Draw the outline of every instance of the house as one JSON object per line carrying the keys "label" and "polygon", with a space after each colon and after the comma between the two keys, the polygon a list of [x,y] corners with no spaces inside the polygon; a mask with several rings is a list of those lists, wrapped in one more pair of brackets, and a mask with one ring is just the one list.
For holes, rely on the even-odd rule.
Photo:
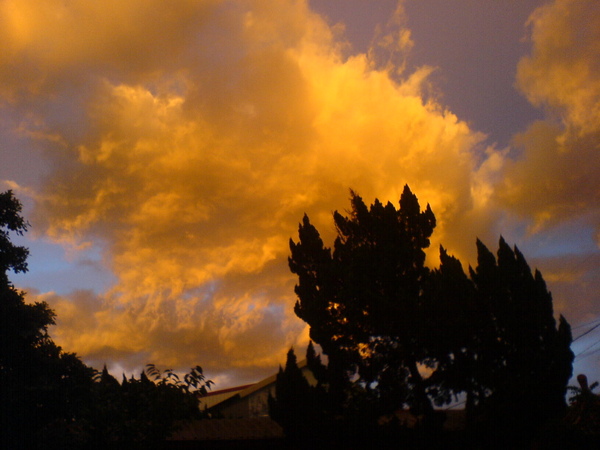
{"label": "house", "polygon": [[[269,396],[276,397],[276,382],[277,374],[273,374],[259,382],[211,392],[201,398],[201,408],[208,411],[212,417],[227,419],[250,419],[269,418],[269,409],[268,400]],[[444,410],[445,419],[444,427],[448,432],[465,428],[466,414],[465,409],[459,410]],[[409,411],[400,409],[394,415],[380,417],[380,426],[388,422],[395,415],[399,422],[409,428],[415,427],[419,419]],[[311,386],[316,386],[317,381],[307,365],[306,359],[298,362],[298,367]]]}
{"label": "house", "polygon": [[226,400],[234,396],[249,387],[253,386],[255,384],[247,384],[239,386],[215,391],[209,391],[207,394],[200,397],[200,406],[202,410],[209,410],[214,406],[221,403]]}
{"label": "house", "polygon": [[[269,418],[268,396],[275,396],[277,373],[253,384],[248,384],[210,392],[200,398],[200,408],[207,411],[213,419],[182,422],[176,432],[171,436],[170,441],[203,441],[203,448],[216,448],[221,449],[238,448],[246,450],[251,449],[288,448],[283,446],[284,432],[280,425]],[[305,360],[297,363],[310,385],[316,385],[316,381]]]}
{"label": "house", "polygon": [[[264,418],[269,417],[269,411],[268,400],[269,396],[275,397],[275,389],[277,374],[274,374],[256,383],[212,392],[201,398],[201,408],[206,410],[214,417],[220,417],[228,419],[237,419]],[[297,364],[310,385],[315,386],[317,382],[312,373],[308,368],[306,360],[302,360]]]}

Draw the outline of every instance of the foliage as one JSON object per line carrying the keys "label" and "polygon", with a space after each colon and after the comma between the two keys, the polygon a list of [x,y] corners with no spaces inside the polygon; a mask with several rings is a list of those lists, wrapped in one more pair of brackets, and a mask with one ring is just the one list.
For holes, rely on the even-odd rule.
{"label": "foliage", "polygon": [[579,445],[579,448],[598,448],[600,444],[600,395],[593,392],[600,384],[596,381],[589,386],[587,378],[584,374],[578,374],[577,379],[580,387],[570,386],[567,388],[572,394],[569,399],[569,409],[562,423],[570,434],[571,440]]}
{"label": "foliage", "polygon": [[16,448],[29,447],[45,438],[50,428],[56,428],[72,421],[83,411],[90,390],[92,370],[86,366],[73,354],[63,352],[48,336],[48,327],[54,323],[55,314],[45,302],[25,303],[24,293],[17,290],[9,280],[7,271],[26,272],[28,249],[11,243],[10,232],[21,235],[27,230],[28,224],[21,216],[22,206],[10,190],[0,194],[0,383],[2,387],[0,396],[2,443],[4,448]]}
{"label": "foliage", "polygon": [[25,293],[16,290],[8,278],[7,271],[26,272],[28,249],[11,243],[10,232],[21,235],[27,230],[28,224],[21,216],[22,206],[10,191],[0,194],[0,371],[1,447],[13,449],[58,446],[65,448],[90,442],[125,441],[151,441],[164,440],[172,432],[177,421],[200,417],[199,396],[205,395],[213,382],[205,379],[201,366],[196,366],[180,381],[178,375],[171,370],[161,372],[153,365],[148,365],[147,372],[156,382],[151,381],[144,372],[139,378],[124,379],[121,384],[105,370],[98,372],[87,366],[74,354],[65,352],[53,342],[48,333],[48,327],[54,324],[55,314],[45,302],[25,303]]}
{"label": "foliage", "polygon": [[104,368],[102,372],[96,376],[93,392],[94,407],[90,411],[84,425],[85,435],[82,440],[92,442],[126,441],[131,442],[139,441],[152,442],[163,441],[172,433],[179,422],[185,420],[198,419],[202,417],[199,406],[199,396],[207,393],[206,389],[213,383],[209,380],[205,380],[201,367],[197,366],[183,377],[189,381],[181,382],[177,374],[169,369],[161,372],[152,364],[148,364],[145,372],[141,372],[139,380],[134,377],[124,378],[121,384]]}
{"label": "foliage", "polygon": [[146,364],[146,373],[160,386],[173,386],[185,392],[203,396],[207,394],[210,387],[214,383],[210,380],[207,380],[203,373],[203,369],[198,365],[190,369],[190,372],[184,375],[182,382],[179,376],[171,369],[166,369],[162,372],[153,364]]}
{"label": "foliage", "polygon": [[469,417],[504,425],[498,429],[515,430],[525,427],[535,428],[549,419],[564,414],[566,385],[572,370],[571,333],[567,321],[561,316],[557,327],[553,314],[552,298],[539,271],[532,272],[518,248],[511,249],[501,237],[497,258],[477,239],[478,265],[466,274],[460,261],[440,248],[440,267],[430,270],[425,264],[425,252],[437,221],[428,205],[423,212],[415,195],[405,185],[398,210],[390,203],[384,206],[377,200],[368,208],[357,194],[351,192],[351,210],[347,218],[335,211],[333,218],[338,234],[332,249],[325,247],[318,232],[305,214],[299,229],[299,242],[290,241],[290,270],[298,276],[296,314],[310,325],[310,335],[328,357],[327,378],[330,400],[340,414],[348,410],[348,402],[359,385],[377,415],[409,406],[416,415],[425,417],[425,426],[435,424],[433,403],[441,406],[466,393]]}
{"label": "foliage", "polygon": [[477,360],[473,367],[473,374],[485,373],[480,382],[490,395],[478,395],[484,409],[490,409],[506,423],[506,427],[516,430],[529,426],[538,427],[552,418],[564,415],[566,408],[565,397],[567,383],[572,374],[573,353],[570,348],[572,338],[569,323],[561,315],[557,329],[553,313],[552,298],[539,271],[532,273],[523,255],[517,248],[511,249],[501,237],[496,260],[486,247],[478,240],[478,267],[469,271],[475,287],[477,302],[486,313],[485,324],[477,341]]}
{"label": "foliage", "polygon": [[[280,424],[286,434],[293,442],[322,439],[326,432],[332,434],[332,424],[328,418],[332,417],[328,413],[327,392],[319,380],[315,386],[310,385],[298,363],[293,348],[288,351],[285,368],[280,367],[276,379],[275,397],[269,396],[269,413],[271,418]],[[307,357],[314,357],[311,362],[307,362],[307,366],[316,377],[319,373],[319,368],[325,370],[325,365],[314,365],[319,356],[315,354],[311,343],[309,347],[309,353],[312,349],[313,354]]]}
{"label": "foliage", "polygon": [[421,285],[430,271],[424,266],[425,254],[435,223],[435,218],[429,207],[422,213],[415,195],[406,187],[402,195],[398,212],[390,203],[384,206],[377,199],[369,210],[359,196],[353,193],[351,198],[352,210],[348,219],[335,211],[333,220],[339,233],[332,252],[324,246],[317,231],[305,215],[300,230],[300,243],[290,241],[291,255],[289,262],[291,270],[298,275],[296,314],[311,326],[310,334],[328,356],[334,377],[338,380],[332,387],[340,386],[357,374],[367,386],[376,385],[388,395],[396,397],[410,385],[414,396],[411,401],[413,407],[423,412],[432,410],[418,366],[427,357],[420,342],[424,336],[423,321],[418,320],[423,293]]}
{"label": "foliage", "polygon": [[21,215],[22,207],[21,203],[15,198],[11,190],[0,193],[0,269],[4,277],[6,277],[6,271],[11,270],[17,273],[27,271],[27,265],[26,260],[29,253],[27,248],[14,245],[10,240],[10,231],[20,235],[27,231],[28,224]]}
{"label": "foliage", "polygon": [[292,348],[287,355],[285,370],[280,367],[276,380],[276,398],[269,398],[269,404],[270,416],[282,426],[288,437],[297,438],[305,435],[306,431],[307,420],[311,414],[310,407],[307,401],[310,396],[310,386],[297,365],[296,357]]}
{"label": "foliage", "polygon": [[598,395],[593,393],[594,389],[598,387],[600,384],[597,380],[588,386],[587,376],[579,374],[577,378],[580,383],[580,387],[574,386],[568,386],[567,389],[572,394],[569,398],[569,404],[572,405],[585,401],[589,398],[593,399],[598,397]]}

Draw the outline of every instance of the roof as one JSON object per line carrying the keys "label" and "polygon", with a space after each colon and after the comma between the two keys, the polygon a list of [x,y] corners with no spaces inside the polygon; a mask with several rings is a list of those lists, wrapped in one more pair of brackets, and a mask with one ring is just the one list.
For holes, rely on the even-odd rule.
{"label": "roof", "polygon": [[234,396],[240,392],[254,385],[252,384],[248,384],[240,386],[233,387],[216,391],[210,391],[205,395],[200,397],[200,405],[202,409],[206,408],[210,408]]}
{"label": "roof", "polygon": [[253,385],[257,383],[252,383],[250,384],[249,384],[233,387],[228,388],[209,392],[205,395],[202,397],[208,397],[218,395],[222,395],[231,392],[237,392]]}
{"label": "roof", "polygon": [[[202,409],[207,408],[211,408],[228,400],[235,401],[234,398],[242,399],[263,388],[271,385],[275,383],[278,374],[274,374],[256,383],[252,384],[239,386],[212,392],[206,396],[201,398],[201,405]],[[307,362],[305,358],[297,363],[298,368],[302,370],[307,366]],[[211,394],[216,397],[211,398]]]}

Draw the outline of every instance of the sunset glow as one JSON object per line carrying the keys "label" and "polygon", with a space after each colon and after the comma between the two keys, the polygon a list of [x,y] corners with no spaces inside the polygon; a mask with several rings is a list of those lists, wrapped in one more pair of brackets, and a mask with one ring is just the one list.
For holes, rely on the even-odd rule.
{"label": "sunset glow", "polygon": [[[406,183],[424,206],[429,202],[438,222],[432,241],[431,264],[435,264],[440,243],[461,260],[474,264],[476,236],[494,248],[501,233],[541,270],[555,298],[555,314],[564,314],[573,326],[598,319],[600,315],[600,39],[600,3],[595,0],[541,0],[521,29],[530,46],[510,70],[517,91],[544,117],[511,131],[509,147],[501,147],[444,101],[441,66],[414,65],[412,57],[423,46],[411,32],[410,0],[391,2],[386,21],[371,33],[371,51],[356,50],[349,26],[318,13],[319,2],[286,0],[122,1],[3,0],[0,4],[0,152],[7,165],[0,169],[1,190],[11,189],[26,203],[32,261],[29,274],[14,279],[28,294],[28,300],[43,299],[57,312],[57,326],[50,329],[55,342],[91,364],[137,372],[148,362],[184,370],[199,363],[221,388],[272,373],[292,344],[304,348],[308,337],[305,324],[293,314],[295,280],[287,266],[289,237],[296,238],[299,221],[306,212],[330,246],[334,233],[331,212],[348,208],[349,188],[357,191],[369,204],[375,198],[396,203]],[[67,292],[34,280],[37,242],[60,247],[68,271],[89,264],[108,282]],[[590,367],[598,368],[598,353],[584,361]]]}

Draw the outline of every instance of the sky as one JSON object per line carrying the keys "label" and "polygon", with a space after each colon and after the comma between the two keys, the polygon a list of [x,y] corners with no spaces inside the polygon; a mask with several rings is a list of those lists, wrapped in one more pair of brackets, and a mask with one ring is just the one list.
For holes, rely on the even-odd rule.
{"label": "sky", "polygon": [[1,0],[0,9],[0,190],[12,189],[24,204],[31,232],[15,241],[30,248],[29,273],[10,277],[31,301],[44,300],[57,312],[57,324],[49,331],[56,342],[98,369],[105,363],[113,373],[140,371],[147,362],[183,371],[199,363],[219,388],[256,381],[275,372],[291,345],[304,352],[309,330],[293,313],[295,280],[287,265],[290,238],[297,239],[298,224],[306,212],[329,246],[335,237],[331,212],[349,208],[349,188],[371,203],[375,198],[396,203],[406,183],[424,206],[429,202],[438,220],[427,262],[434,267],[440,243],[467,266],[474,265],[477,236],[494,252],[500,235],[523,252],[532,268],[539,268],[553,294],[555,315],[563,314],[573,327],[574,342],[575,372],[600,381],[600,326],[600,252],[600,3],[596,0],[379,0],[203,0],[103,0]]}

